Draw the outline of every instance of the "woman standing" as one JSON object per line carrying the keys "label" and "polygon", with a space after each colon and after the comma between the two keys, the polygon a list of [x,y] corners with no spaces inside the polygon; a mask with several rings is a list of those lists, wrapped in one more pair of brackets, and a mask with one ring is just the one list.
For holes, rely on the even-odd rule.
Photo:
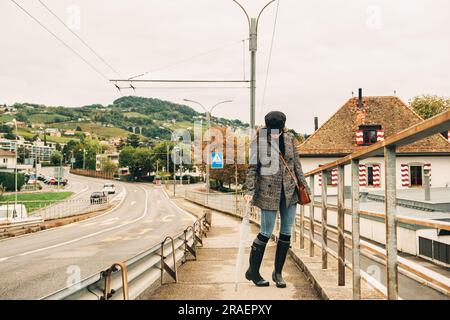
{"label": "woman standing", "polygon": [[246,279],[253,282],[256,286],[269,286],[269,282],[262,277],[259,272],[266,246],[272,235],[278,211],[280,212],[281,222],[280,233],[276,250],[274,270],[272,274],[272,278],[278,288],[285,288],[286,284],[282,276],[282,271],[290,244],[293,224],[295,220],[296,210],[299,197],[297,190],[298,182],[304,186],[309,194],[311,194],[303,173],[296,146],[294,136],[285,128],[286,116],[281,112],[275,111],[268,114],[265,118],[266,127],[258,131],[257,136],[253,141],[250,153],[250,164],[246,181],[247,192],[243,199],[261,209],[261,222],[260,232],[252,244],[249,261],[250,265],[246,273]]}

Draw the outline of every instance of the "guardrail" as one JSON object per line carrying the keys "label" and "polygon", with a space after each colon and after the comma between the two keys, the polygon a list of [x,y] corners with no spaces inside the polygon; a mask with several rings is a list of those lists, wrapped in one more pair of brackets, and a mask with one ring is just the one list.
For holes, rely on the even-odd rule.
{"label": "guardrail", "polygon": [[196,259],[197,253],[196,249],[198,245],[202,241],[204,230],[207,226],[205,215],[192,225],[187,227],[184,231],[172,237],[164,237],[164,240],[145,251],[124,262],[115,263],[110,267],[102,271],[96,273],[75,284],[42,298],[41,300],[106,300],[135,299],[149,288],[162,284],[165,272],[171,277],[173,281],[177,282],[177,265],[186,263],[190,259]]}
{"label": "guardrail", "polygon": [[16,236],[28,233],[28,232],[37,231],[41,230],[41,226],[43,222],[43,218],[31,218],[26,220],[14,222],[15,221],[5,221],[0,223],[0,239],[8,238],[12,236]]}
{"label": "guardrail", "polygon": [[[307,207],[309,212],[308,217],[304,215],[305,206],[301,207],[299,235],[301,239],[301,248],[304,248],[305,237],[309,239],[310,256],[314,256],[314,246],[319,246],[322,250],[322,268],[327,269],[327,259],[330,249],[327,242],[329,238],[327,233],[330,228],[327,218],[327,210],[337,210],[337,233],[338,283],[340,287],[346,285],[345,272],[345,267],[352,268],[353,278],[353,299],[361,299],[361,274],[360,259],[362,246],[376,254],[381,255],[386,266],[387,280],[387,299],[398,299],[398,271],[400,266],[417,277],[437,285],[448,294],[450,290],[450,280],[435,273],[435,277],[430,279],[428,272],[421,272],[420,267],[413,267],[397,254],[397,226],[399,222],[403,222],[419,226],[438,228],[444,230],[450,230],[450,224],[438,221],[397,216],[396,209],[396,148],[448,130],[450,126],[450,110],[433,118],[418,124],[347,156],[323,166],[306,174],[310,179],[309,184],[314,187],[316,175],[322,174],[322,181],[326,181],[330,170],[338,168],[338,206],[329,206],[327,199],[327,184],[322,182],[321,195],[321,203],[314,201]],[[360,211],[359,161],[370,157],[384,155],[385,163],[385,214]],[[362,242],[360,235],[360,218],[362,214],[371,215],[384,220],[386,228],[386,244],[385,248],[378,247]],[[345,250],[346,246],[345,219],[344,221],[346,211],[352,213],[351,234],[346,236],[352,241],[352,265],[346,261]],[[346,165],[351,165],[351,209],[345,208],[345,192],[344,169]],[[315,227],[318,223],[321,229],[321,242],[315,241],[316,232]],[[321,221],[315,221],[315,208],[322,208]],[[309,236],[305,232],[305,222],[309,223]],[[436,281],[436,277],[442,281]]]}

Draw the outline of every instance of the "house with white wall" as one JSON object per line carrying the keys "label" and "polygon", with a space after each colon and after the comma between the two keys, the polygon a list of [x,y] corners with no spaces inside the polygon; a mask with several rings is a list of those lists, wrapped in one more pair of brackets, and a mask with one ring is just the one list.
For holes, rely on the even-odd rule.
{"label": "house with white wall", "polygon": [[[421,122],[424,120],[396,96],[373,96],[350,99],[312,135],[298,148],[304,172],[307,172],[352,153]],[[429,171],[432,187],[450,187],[450,141],[448,137],[448,131],[444,133],[435,135],[409,145],[397,148],[397,189],[424,188],[425,174]],[[373,157],[361,161],[360,165],[359,176],[361,191],[374,191],[384,189],[384,157]],[[331,195],[337,192],[337,169],[329,172],[327,182]],[[346,185],[350,185],[351,174],[349,166],[345,166],[345,177]],[[315,188],[316,194],[320,194],[321,176],[315,180]]]}

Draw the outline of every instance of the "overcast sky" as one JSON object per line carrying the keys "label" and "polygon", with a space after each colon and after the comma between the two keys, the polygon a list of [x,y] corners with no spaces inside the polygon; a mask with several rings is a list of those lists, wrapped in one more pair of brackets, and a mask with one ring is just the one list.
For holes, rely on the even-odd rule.
{"label": "overcast sky", "polygon": [[[264,108],[262,110],[262,99],[277,4],[273,4],[262,16],[259,30],[260,36],[257,67],[258,90],[257,122],[260,123],[264,114],[273,109],[284,111],[288,116],[288,126],[302,132],[312,132],[314,116],[318,116],[321,124],[351,97],[351,92],[362,86],[366,95],[392,95],[394,91],[406,102],[413,96],[426,93],[450,96],[450,0],[318,0],[312,1],[280,0],[278,20]],[[125,78],[156,69],[161,69],[139,79],[244,79],[244,56],[242,40],[248,38],[247,22],[239,7],[229,0],[42,0]],[[0,103],[28,102],[76,107],[94,103],[109,104],[121,95],[103,78],[44,30],[9,0],[0,0]],[[165,99],[176,102],[188,98],[210,105],[222,100],[233,99],[234,103],[217,108],[216,115],[249,121],[249,89],[165,89],[138,90],[136,95]],[[118,77],[88,50],[35,0],[16,0],[109,78]],[[260,0],[241,0],[253,16],[268,1]],[[249,55],[247,42],[245,52],[246,79],[249,77]],[[185,60],[217,48],[223,48],[194,59]]]}

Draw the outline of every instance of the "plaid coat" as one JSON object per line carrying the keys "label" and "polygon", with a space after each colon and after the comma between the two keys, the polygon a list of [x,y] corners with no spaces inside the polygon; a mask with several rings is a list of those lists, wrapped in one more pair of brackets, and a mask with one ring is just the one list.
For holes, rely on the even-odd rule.
{"label": "plaid coat", "polygon": [[[262,164],[258,150],[258,139],[253,139],[250,153],[250,163],[246,180],[247,194],[253,196],[252,204],[264,210],[278,211],[280,205],[282,185],[286,202],[289,206],[296,204],[299,200],[296,186],[296,182],[291,176],[282,161],[278,158],[269,175],[267,172],[267,168],[271,167],[272,162]],[[291,171],[296,175],[297,180],[304,185],[309,194],[312,194],[304,176],[293,134],[286,132],[284,133],[285,151],[285,158]],[[271,151],[265,151],[270,157]],[[276,166],[276,162],[279,164]]]}

